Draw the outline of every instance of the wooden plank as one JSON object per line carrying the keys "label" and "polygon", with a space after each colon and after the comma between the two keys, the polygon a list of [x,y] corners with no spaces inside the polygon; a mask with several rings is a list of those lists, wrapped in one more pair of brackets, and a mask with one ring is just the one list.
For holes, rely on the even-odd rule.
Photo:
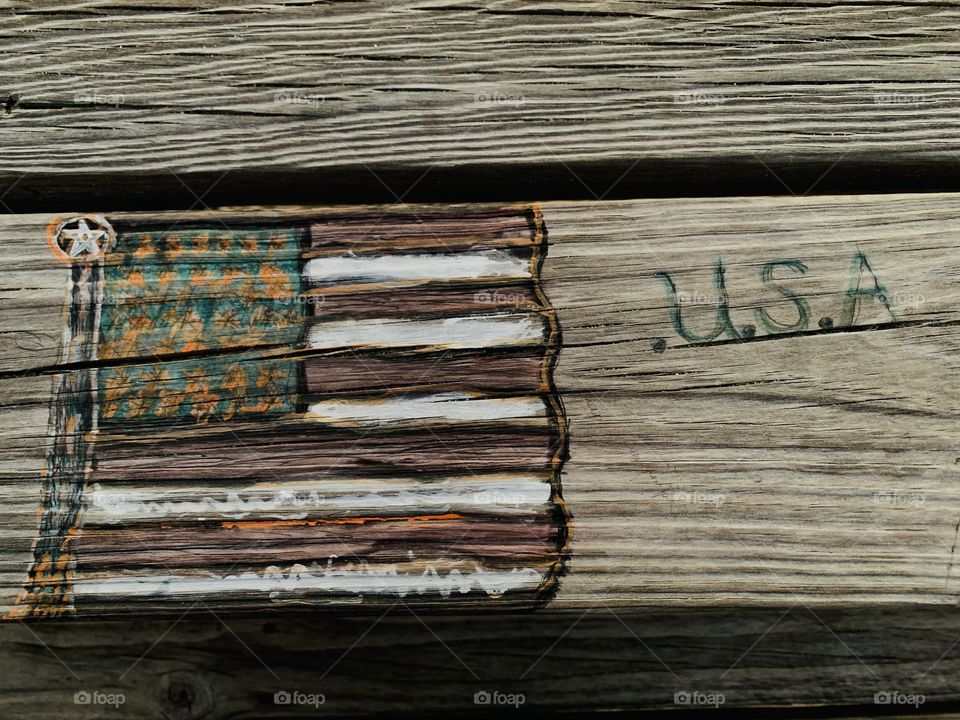
{"label": "wooden plank", "polygon": [[[562,414],[524,416],[530,390],[515,391],[516,377],[475,387],[478,396],[450,397],[450,386],[411,396],[409,379],[327,392],[301,406],[267,404],[264,417],[244,415],[198,395],[174,421],[161,415],[115,416],[100,428],[92,477],[98,483],[175,493],[216,481],[228,467],[230,483],[385,478],[391,482],[428,481],[455,466],[462,472],[557,472],[557,421],[569,430],[569,454],[551,498],[572,514],[570,553],[550,610],[648,606],[788,606],[798,595],[813,606],[957,604],[958,469],[956,435],[960,288],[955,195],[930,195],[648,200],[503,207],[531,218],[530,231],[548,242],[533,284],[541,315],[558,319],[563,338],[555,368],[537,386],[549,408],[555,390]],[[44,243],[50,216],[15,216],[0,223],[0,236],[10,237],[14,271],[0,275],[0,290],[16,300],[0,311],[0,323],[12,333],[51,338],[30,356],[9,352],[4,358],[9,398],[0,427],[0,460],[9,471],[0,491],[11,503],[3,530],[3,589],[11,603],[24,569],[24,547],[37,509],[38,475],[46,453],[50,376],[62,374],[55,348],[64,307],[64,273]],[[189,349],[155,359],[137,354],[110,360],[101,375],[205,362],[213,375],[241,361],[251,368],[345,357],[347,369],[370,357],[383,366],[398,356],[415,368],[444,353],[415,339],[402,353],[355,334],[366,319],[324,320],[322,307],[318,321],[341,324],[315,348],[302,333],[279,345],[258,335],[241,348]],[[282,208],[188,214],[190,227],[276,228],[380,213],[386,240],[395,222],[406,254],[416,214],[462,213],[468,236],[475,207]],[[382,305],[385,316],[400,268],[371,276],[368,265],[338,280],[354,286],[359,272],[372,279],[362,314]],[[159,227],[157,242],[170,244],[169,214],[107,214],[117,228]],[[229,265],[234,250],[217,246],[191,257],[211,268]],[[512,318],[518,309],[504,306],[491,314],[470,303],[458,306],[472,318]],[[418,322],[401,303],[396,311],[397,339]],[[425,267],[450,260],[432,244],[419,261]],[[546,339],[531,350],[514,346],[506,358],[548,352]],[[468,268],[482,255],[467,245]],[[503,402],[496,417],[486,415],[491,402]],[[161,397],[161,383],[139,401]],[[473,337],[460,329],[454,347]],[[499,358],[496,348],[471,353]],[[477,287],[490,288],[482,272]]]}
{"label": "wooden plank", "polygon": [[[583,197],[602,196],[626,170],[654,189],[673,173],[725,182],[710,161],[766,175],[764,164],[786,174],[798,163],[816,163],[819,168],[798,194],[833,164],[952,161],[958,138],[958,6],[951,2],[775,2],[749,6],[713,0],[679,5],[669,2],[502,2],[473,5],[432,2],[310,4],[281,2],[225,7],[213,2],[166,2],[135,8],[115,3],[50,5],[5,13],[0,31],[19,51],[2,58],[3,123],[0,127],[7,204],[54,203],[53,195],[122,191],[153,207],[161,190],[190,206],[208,190],[207,203],[226,187],[254,180],[260,193],[279,181],[288,192],[336,193],[344,177],[380,192],[367,168],[375,169],[399,196],[433,166],[444,179],[434,194],[469,169],[474,180],[493,175],[491,195],[505,182],[525,194],[571,188]],[[309,173],[333,173],[342,179],[323,189],[308,181]],[[185,188],[170,172],[200,177]],[[64,33],[83,35],[85,43],[63,43]],[[768,174],[766,189],[784,189]],[[550,187],[523,184],[550,177]],[[281,172],[305,171],[284,183]],[[565,172],[574,167],[587,187]],[[594,172],[605,163],[617,172]]]}
{"label": "wooden plank", "polygon": [[[956,609],[943,607],[865,607],[850,609],[805,608],[653,609],[612,612],[603,606],[584,613],[492,614],[482,618],[412,614],[400,604],[383,617],[224,618],[225,625],[212,616],[130,621],[0,625],[0,639],[6,649],[4,672],[0,678],[0,709],[6,717],[49,717],[60,713],[79,718],[223,718],[347,716],[386,712],[395,717],[446,717],[492,710],[473,703],[478,692],[524,695],[520,711],[668,710],[681,719],[707,716],[756,718],[889,717],[951,717],[960,696]],[[721,709],[679,705],[676,693],[723,694]],[[123,695],[123,704],[73,704],[75,692]],[[319,708],[307,702],[278,706],[273,697],[282,692],[325,696]],[[921,706],[874,704],[877,693],[924,696]],[[492,708],[509,716],[513,705]]]}
{"label": "wooden plank", "polygon": [[[942,380],[956,368],[956,239],[938,234],[947,226],[904,198],[823,198],[804,200],[702,200],[604,204],[596,213],[544,207],[551,238],[550,261],[544,265],[545,289],[563,321],[564,343],[555,379],[563,395],[571,427],[571,458],[563,473],[564,491],[575,517],[575,537],[585,547],[643,547],[644,563],[625,565],[610,551],[574,553],[569,583],[615,603],[639,596],[649,603],[729,602],[785,603],[793,592],[807,593],[824,602],[889,602],[921,590],[926,602],[956,602],[953,554],[957,538],[955,424],[957,398]],[[712,340],[685,341],[672,314],[663,271],[671,274],[684,305],[683,330],[703,335],[714,332],[718,310],[717,267],[722,259],[731,322]],[[862,256],[886,288],[890,306],[874,297],[854,313],[852,325],[838,322],[851,301],[851,290],[869,283]],[[796,297],[809,304],[809,320],[802,331],[785,329],[804,314]],[[915,198],[952,213],[953,197]],[[763,271],[772,261],[783,284],[763,281]],[[869,207],[885,218],[875,225],[861,213]],[[818,320],[829,316],[835,323],[824,329]],[[574,596],[559,594],[558,605]]]}

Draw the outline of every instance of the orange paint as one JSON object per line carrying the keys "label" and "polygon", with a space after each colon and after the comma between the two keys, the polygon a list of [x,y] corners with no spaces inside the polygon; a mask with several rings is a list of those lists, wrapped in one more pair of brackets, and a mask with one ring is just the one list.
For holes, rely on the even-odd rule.
{"label": "orange paint", "polygon": [[49,247],[56,257],[63,263],[70,264],[72,261],[68,254],[61,248],[57,242],[56,237],[57,231],[63,218],[55,218],[48,225],[46,234]]}

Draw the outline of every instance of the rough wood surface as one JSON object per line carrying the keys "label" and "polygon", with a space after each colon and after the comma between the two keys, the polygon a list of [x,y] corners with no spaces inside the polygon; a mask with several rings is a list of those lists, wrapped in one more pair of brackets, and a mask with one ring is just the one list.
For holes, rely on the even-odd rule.
{"label": "rough wood surface", "polygon": [[[570,561],[551,609],[656,605],[786,605],[799,598],[812,605],[956,603],[958,502],[956,437],[960,260],[954,254],[959,226],[954,195],[729,199],[543,204],[549,248],[542,266],[543,288],[564,334],[554,378],[570,428],[570,458],[562,470],[563,497],[573,517]],[[43,457],[54,347],[63,301],[63,267],[51,268],[43,238],[50,216],[17,216],[0,223],[18,264],[0,279],[7,302],[0,316],[5,332],[34,343],[30,353],[11,351],[5,357],[3,440],[4,480],[4,585],[9,595],[17,586],[37,509],[38,469]],[[99,477],[144,485],[152,477],[174,479],[183,468],[214,469],[190,459],[202,438],[222,431],[200,426],[175,437],[157,437],[141,461],[128,452],[122,436],[103,450]],[[305,208],[193,215],[226,223],[277,221],[322,212]],[[270,455],[210,453],[208,459],[252,477]],[[444,444],[425,435],[418,443],[425,465],[442,467]],[[242,348],[246,353],[314,353],[296,341],[278,349],[272,344]],[[358,452],[376,456],[375,436],[360,435]],[[437,210],[422,206],[388,211],[405,218]],[[114,215],[117,221],[157,220],[159,216]],[[476,441],[483,446],[486,430],[476,429]]]}
{"label": "rough wood surface", "polygon": [[[201,196],[225,171],[338,170],[364,174],[368,191],[380,188],[363,168],[457,168],[495,172],[502,181],[539,177],[543,166],[586,166],[618,162],[640,174],[659,161],[682,161],[710,171],[710,161],[787,169],[796,162],[824,161],[820,174],[835,161],[865,158],[880,162],[954,159],[960,125],[958,41],[960,6],[952,2],[770,2],[759,5],[736,2],[495,2],[477,6],[443,2],[361,3],[278,2],[234,5],[171,1],[137,7],[112,3],[52,2],[14,6],[0,18],[0,39],[12,49],[0,58],[2,173],[7,185],[18,180],[5,202],[49,196],[53,182],[60,192],[107,185],[152,204],[149,186],[120,181],[119,171],[164,174],[168,191],[184,191],[168,174],[209,171],[208,182],[192,190]],[[604,195],[617,177],[578,187],[583,196]],[[392,191],[403,195],[416,176]]]}
{"label": "rough wood surface", "polygon": [[[163,719],[349,716],[372,712],[404,717],[476,716],[485,710],[510,717],[514,706],[483,707],[473,703],[478,692],[524,695],[520,712],[661,709],[679,718],[928,717],[950,718],[960,698],[960,650],[955,608],[864,607],[844,610],[810,609],[799,603],[791,608],[667,609],[625,612],[599,607],[589,612],[462,617],[414,616],[400,604],[383,617],[274,621],[206,616],[178,621],[96,622],[0,625],[5,655],[0,684],[0,711],[7,717],[38,717]],[[675,703],[676,693],[724,696],[720,709]],[[323,704],[276,705],[273,696],[281,692],[323,696]],[[923,697],[923,704],[874,704],[878,693]],[[77,693],[98,694],[98,704],[77,705],[73,697]]]}
{"label": "rough wood surface", "polygon": [[[477,713],[476,692],[522,693],[526,711],[670,709],[682,717],[702,717],[708,710],[676,703],[676,693],[724,696],[717,717],[953,716],[960,700],[956,553],[960,523],[957,483],[957,196],[688,200],[544,205],[552,245],[543,273],[550,299],[562,315],[565,344],[556,376],[572,423],[572,445],[562,484],[574,517],[573,557],[554,604],[538,615],[415,616],[400,602],[381,617],[239,618],[224,614],[117,622],[1,624],[0,716],[9,717],[228,718]],[[958,188],[958,3],[947,0],[824,2],[579,2],[223,3],[165,0],[144,5],[97,2],[0,3],[0,209],[44,215],[7,215],[0,233],[0,611],[21,586],[36,532],[56,353],[63,329],[64,268],[35,243],[54,213],[92,208],[159,209],[245,204],[612,197]],[[306,361],[309,392],[335,397],[364,391],[451,392],[537,391],[539,363],[506,355],[479,372],[476,357],[465,353],[429,366],[429,356],[373,360],[348,367],[322,354]],[[422,300],[443,313],[476,309],[476,296],[396,290],[396,307],[413,313]],[[87,548],[119,562],[142,556],[136,532]],[[487,287],[498,310],[535,305],[525,287]],[[327,317],[363,312],[370,299],[360,292],[326,304]],[[148,536],[157,563],[176,553],[168,536]],[[505,528],[481,537],[476,546],[495,552]],[[717,313],[719,259],[728,311]],[[189,499],[199,487],[181,483],[168,498]],[[274,694],[286,692],[308,702],[278,706]],[[671,322],[671,286],[683,308]]]}

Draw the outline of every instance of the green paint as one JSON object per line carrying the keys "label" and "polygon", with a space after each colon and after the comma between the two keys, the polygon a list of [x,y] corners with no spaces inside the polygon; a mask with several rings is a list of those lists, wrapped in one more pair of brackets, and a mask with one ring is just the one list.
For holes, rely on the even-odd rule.
{"label": "green paint", "polygon": [[678,298],[676,285],[669,273],[660,270],[655,274],[663,281],[669,296],[671,305],[671,317],[674,330],[685,340],[690,343],[700,343],[711,342],[725,333],[733,339],[740,339],[741,335],[737,331],[730,318],[727,291],[725,285],[725,270],[722,259],[718,258],[714,272],[714,284],[719,302],[717,308],[716,322],[712,330],[706,334],[699,335],[691,331],[686,327],[682,318],[682,304]]}
{"label": "green paint", "polygon": [[101,367],[98,380],[100,423],[140,421],[154,423],[193,418],[197,423],[295,412],[297,399],[298,363],[294,359],[262,358],[241,351],[260,346],[296,344],[306,322],[305,309],[299,302],[302,231],[298,229],[172,229],[162,232],[121,232],[104,269],[104,299],[102,304],[98,352],[101,359],[137,359],[144,364]]}
{"label": "green paint", "polygon": [[199,423],[295,413],[298,388],[298,374],[297,361],[283,358],[263,360],[254,353],[238,353],[206,358],[170,361],[161,364],[100,368],[98,383],[100,424],[127,423],[131,421],[155,422],[177,422],[187,418]]}
{"label": "green paint", "polygon": [[[860,307],[861,300],[880,300],[893,322],[898,320],[892,309],[889,300],[891,296],[888,290],[879,280],[862,251],[858,251],[853,258],[852,263],[850,284],[846,293],[846,297],[838,326],[846,327],[854,324]],[[862,283],[864,271],[868,272],[872,283],[872,287],[863,287]]]}
{"label": "green paint", "polygon": [[[714,285],[718,300],[715,324],[709,332],[699,334],[688,328],[683,319],[683,309],[676,284],[669,272],[659,271],[654,274],[663,281],[669,299],[672,325],[677,334],[689,343],[709,343],[725,335],[730,339],[743,340],[754,337],[757,331],[754,325],[745,325],[738,329],[731,318],[722,259],[718,258],[714,272]],[[823,317],[819,322],[820,329],[843,328],[855,325],[863,301],[880,302],[892,321],[898,320],[890,304],[891,293],[880,281],[863,252],[859,251],[852,257],[851,277],[839,319],[835,322],[829,317]],[[809,330],[811,311],[808,300],[784,286],[773,276],[778,268],[785,268],[799,275],[806,275],[808,267],[800,259],[791,258],[769,261],[760,268],[760,280],[793,304],[798,317],[793,323],[783,323],[772,318],[766,308],[758,307],[753,309],[756,325],[771,335]],[[662,352],[658,345],[654,345],[655,350]]]}
{"label": "green paint", "polygon": [[164,356],[225,348],[235,348],[296,342],[302,330],[304,310],[297,301],[300,285],[300,259],[301,231],[293,229],[227,231],[223,229],[171,230],[161,233],[136,232],[118,233],[116,249],[108,255],[104,271],[104,293],[98,343],[99,359]]}
{"label": "green paint", "polygon": [[[762,326],[769,334],[804,331],[808,329],[810,313],[809,303],[802,297],[792,292],[779,284],[774,284],[770,286],[777,292],[795,305],[798,315],[797,320],[791,324],[779,323],[772,318],[765,308],[754,308],[754,314],[758,325]],[[787,259],[768,262],[762,268],[760,274],[762,283],[770,283],[774,280],[773,275],[774,270],[779,267],[785,267],[793,270],[801,275],[806,273],[807,267],[802,261],[795,259]]]}

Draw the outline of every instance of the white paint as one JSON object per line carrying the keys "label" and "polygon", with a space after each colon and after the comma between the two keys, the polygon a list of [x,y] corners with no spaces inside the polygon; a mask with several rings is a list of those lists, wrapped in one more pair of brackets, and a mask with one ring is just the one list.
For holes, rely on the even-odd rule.
{"label": "white paint", "polygon": [[106,489],[98,483],[85,496],[84,521],[86,526],[108,526],[146,520],[240,520],[249,518],[271,520],[354,517],[368,515],[390,516],[459,513],[494,513],[499,516],[533,514],[549,503],[551,488],[546,479],[533,476],[501,476],[487,479],[481,477],[455,478],[432,482],[413,479],[338,479],[281,483],[260,483],[231,488],[179,488],[172,486]]}
{"label": "white paint", "polygon": [[245,572],[237,575],[197,577],[177,576],[122,576],[106,579],[75,579],[72,592],[78,597],[102,596],[113,597],[149,597],[206,595],[220,597],[233,593],[263,592],[275,600],[283,593],[319,592],[337,595],[352,594],[365,594],[397,596],[438,594],[443,597],[479,591],[493,597],[521,589],[535,590],[542,580],[542,574],[534,568],[515,568],[510,571],[488,571],[477,565],[475,571],[464,573],[455,568],[445,574],[430,566],[421,573],[398,572],[396,565],[373,565],[361,570],[310,569],[297,563],[285,571],[276,566],[269,566],[263,573]]}
{"label": "white paint", "polygon": [[309,260],[304,267],[303,274],[306,280],[318,283],[346,283],[353,282],[366,283],[402,281],[426,282],[462,279],[521,279],[531,277],[530,260],[501,250],[443,254],[411,254],[344,256],[321,257]]}
{"label": "white paint", "polygon": [[485,315],[423,320],[366,319],[320,322],[312,325],[309,332],[307,344],[310,349],[328,349],[344,347],[404,347],[419,346],[464,349],[537,344],[544,342],[544,319],[535,313],[513,313],[506,315]]}
{"label": "white paint", "polygon": [[456,421],[479,421],[530,418],[546,418],[546,405],[541,397],[499,398],[486,398],[463,392],[450,392],[416,396],[398,396],[368,401],[327,400],[313,403],[309,406],[307,417],[332,424],[365,425],[379,425],[393,422],[428,419]]}

